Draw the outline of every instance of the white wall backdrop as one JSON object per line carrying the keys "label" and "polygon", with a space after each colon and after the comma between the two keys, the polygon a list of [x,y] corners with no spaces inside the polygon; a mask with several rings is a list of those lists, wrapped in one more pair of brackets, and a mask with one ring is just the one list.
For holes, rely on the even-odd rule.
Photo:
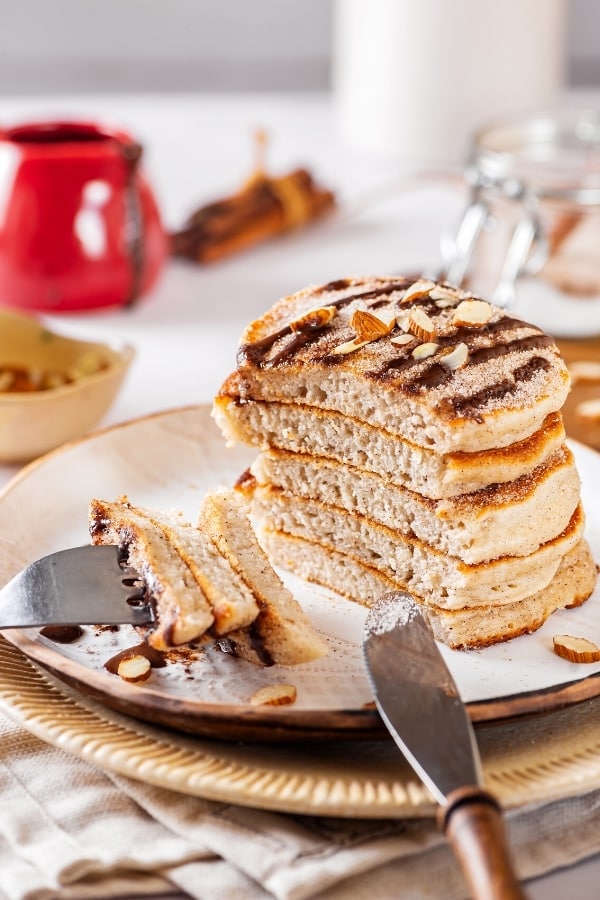
{"label": "white wall backdrop", "polygon": [[234,90],[270,87],[277,90],[322,88],[327,82],[331,10],[328,0],[145,0],[0,0],[0,91],[5,93],[106,90]]}
{"label": "white wall backdrop", "polygon": [[[329,85],[329,60],[332,24],[332,0],[0,0],[0,93],[7,95],[89,91],[190,90],[322,90]],[[567,63],[571,84],[600,84],[600,2],[596,0],[569,0],[569,18]],[[495,4],[500,0],[481,0]]]}

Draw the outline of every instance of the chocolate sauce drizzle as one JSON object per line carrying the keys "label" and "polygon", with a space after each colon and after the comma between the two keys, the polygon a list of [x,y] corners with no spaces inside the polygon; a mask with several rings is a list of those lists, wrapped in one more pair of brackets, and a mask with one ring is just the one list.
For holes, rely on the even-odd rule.
{"label": "chocolate sauce drizzle", "polygon": [[[248,628],[246,632],[249,639],[251,648],[255,653],[259,662],[265,667],[270,667],[275,664],[271,655],[265,647],[258,620],[255,620]],[[216,647],[222,652],[239,658],[238,646],[235,640],[228,636],[223,636],[216,641]]]}
{"label": "chocolate sauce drizzle", "polygon": [[334,280],[315,288],[314,293],[315,295],[319,295],[323,293],[332,292],[345,289],[350,286],[350,280],[346,278]]}
{"label": "chocolate sauce drizzle", "polygon": [[89,525],[89,532],[92,537],[96,536],[101,534],[108,528],[109,524],[107,520],[99,518],[95,518]]}
{"label": "chocolate sauce drizzle", "polygon": [[48,639],[61,644],[73,643],[81,637],[84,632],[82,627],[78,625],[47,625],[40,629],[40,634]]}
{"label": "chocolate sauce drizzle", "polygon": [[[532,328],[519,320],[507,316],[486,326],[485,332],[474,329],[460,337],[470,350],[465,368],[473,368],[500,358],[510,352],[528,352],[548,348],[554,345],[552,338],[541,332],[510,340],[502,340],[502,336],[521,327]],[[514,392],[518,384],[532,379],[538,371],[550,369],[550,364],[544,356],[535,355],[524,364],[515,368],[512,375],[471,394],[443,400],[440,405],[440,411],[473,419],[479,422],[483,421],[479,408],[491,400],[500,399]],[[444,385],[452,379],[453,373],[434,358],[424,367],[409,354],[388,361],[378,369],[366,373],[368,377],[381,380],[400,377],[399,390],[408,395],[415,395]],[[437,341],[442,349],[456,344],[456,336],[443,338]],[[486,346],[476,346],[482,336],[489,342]],[[411,370],[418,368],[418,372],[411,376]]]}
{"label": "chocolate sauce drizzle", "polygon": [[[434,339],[441,350],[452,348],[459,342],[465,343],[470,351],[464,368],[473,368],[493,361],[513,352],[535,353],[530,359],[499,380],[471,393],[442,400],[439,408],[442,413],[467,417],[483,422],[479,409],[491,400],[500,399],[514,392],[519,384],[531,380],[539,371],[547,371],[550,367],[548,359],[534,352],[554,347],[553,339],[529,324],[507,315],[497,320],[484,326],[462,326],[459,334]],[[438,353],[427,361],[415,359],[405,346],[397,356],[387,360],[379,367],[365,372],[365,376],[374,380],[393,381],[398,390],[410,397],[439,387],[453,380],[454,373],[440,363]],[[258,340],[241,346],[238,357],[238,365],[274,366],[287,360],[299,349],[319,340],[324,326],[294,333],[288,325]],[[404,290],[412,283],[412,279],[403,279],[370,290],[349,294],[327,304],[339,309],[355,301],[363,301],[369,309],[388,304],[392,292]],[[410,306],[418,305],[433,316],[440,312],[428,294],[413,301]],[[331,282],[316,290],[316,295],[349,287],[350,281],[340,280]],[[266,360],[269,349],[289,335],[293,335],[274,356]],[[340,357],[326,352],[321,359],[322,364],[327,365],[341,362]],[[521,337],[510,337],[520,329],[527,329],[529,333]]]}
{"label": "chocolate sauce drizzle", "polygon": [[158,668],[166,666],[166,661],[162,652],[152,647],[146,643],[143,642],[119,652],[104,663],[104,667],[112,674],[117,675],[120,662],[135,656],[143,656],[149,660],[152,668]]}
{"label": "chocolate sauce drizzle", "polygon": [[544,357],[534,357],[528,362],[514,370],[512,378],[506,378],[470,395],[445,399],[440,406],[441,411],[451,414],[459,415],[476,421],[481,424],[484,420],[479,408],[491,400],[500,399],[514,392],[517,384],[529,381],[540,371],[550,369],[550,364]]}
{"label": "chocolate sauce drizzle", "polygon": [[260,616],[248,627],[248,635],[251,647],[254,651],[261,664],[266,667],[274,666],[274,661],[271,655],[265,647],[260,627]]}
{"label": "chocolate sauce drizzle", "polygon": [[[255,365],[259,367],[265,364],[274,366],[288,360],[300,348],[318,340],[323,328],[328,326],[320,326],[303,331],[293,333],[288,325],[256,341],[244,344],[238,349],[237,362],[240,367],[247,364]],[[386,304],[388,296],[395,291],[404,290],[412,283],[410,279],[402,279],[368,291],[348,295],[326,304],[339,309],[355,301],[364,300],[371,309]],[[287,342],[277,354],[267,361],[264,360],[268,352],[277,342],[290,334],[294,334],[291,340]],[[330,282],[319,289],[314,293],[323,293],[348,287],[348,282],[344,280]]]}
{"label": "chocolate sauce drizzle", "polygon": [[[422,361],[416,360],[411,355],[394,358],[388,361],[376,370],[371,370],[366,373],[368,377],[383,380],[392,375],[409,375],[402,380],[400,387],[406,394],[417,394],[423,390],[437,387],[451,380],[453,373],[433,358],[428,366],[420,370],[414,377],[410,377],[410,370],[417,368]],[[552,339],[542,333],[513,340],[476,348],[467,336],[463,342],[469,347],[469,356],[465,367],[471,368],[489,362],[513,351],[527,351],[549,347],[553,345]],[[437,341],[441,349],[454,346],[456,342],[456,336],[444,338]],[[504,319],[494,324],[491,329],[496,330],[495,326],[505,325],[499,331],[511,330],[511,323],[513,327],[516,321]],[[544,360],[543,356],[534,358]]]}

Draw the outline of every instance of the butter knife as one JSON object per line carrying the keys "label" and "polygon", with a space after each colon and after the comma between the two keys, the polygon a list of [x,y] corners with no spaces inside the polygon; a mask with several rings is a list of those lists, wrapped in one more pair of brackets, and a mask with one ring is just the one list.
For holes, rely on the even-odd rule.
{"label": "butter knife", "polygon": [[369,611],[365,626],[363,644],[364,656],[378,711],[398,747],[440,805],[438,821],[461,866],[473,897],[477,900],[514,900],[525,897],[512,868],[499,802],[482,786],[481,763],[473,728],[454,682],[419,606],[409,593],[391,592],[380,598]]}

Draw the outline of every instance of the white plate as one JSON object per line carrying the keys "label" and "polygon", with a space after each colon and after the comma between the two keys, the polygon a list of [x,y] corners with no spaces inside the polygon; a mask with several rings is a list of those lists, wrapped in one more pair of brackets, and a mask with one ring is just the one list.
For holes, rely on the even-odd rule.
{"label": "white plate", "polygon": [[[237,739],[269,735],[284,739],[339,735],[370,736],[383,730],[371,705],[372,696],[362,664],[361,639],[366,609],[284,573],[286,581],[330,644],[330,652],[321,660],[291,669],[276,667],[262,669],[211,648],[198,652],[196,660],[184,658],[154,671],[146,683],[132,687],[106,671],[103,664],[119,650],[140,641],[127,625],[116,632],[88,627],[78,642],[61,646],[42,637],[37,629],[4,632],[7,638],[60,677],[108,705],[138,717],[196,733]],[[194,522],[204,492],[223,484],[231,484],[255,456],[248,448],[227,449],[205,406],[166,412],[118,426],[61,448],[24,469],[0,496],[0,578],[3,583],[27,563],[55,550],[88,542],[87,507],[91,497],[111,499],[126,493],[133,503],[164,509],[179,509]],[[593,597],[579,609],[555,613],[537,633],[483,650],[463,652],[441,648],[474,720],[484,720],[551,708],[600,693],[600,664],[576,665],[557,658],[552,651],[552,635],[565,632],[581,635],[600,643],[600,595],[597,587]],[[600,509],[594,501],[594,486],[600,474],[600,456],[580,445],[573,447],[583,484],[583,498],[587,516],[587,535],[596,559],[600,559]],[[247,701],[259,686],[283,681],[295,683],[299,697],[292,707],[252,708]]]}

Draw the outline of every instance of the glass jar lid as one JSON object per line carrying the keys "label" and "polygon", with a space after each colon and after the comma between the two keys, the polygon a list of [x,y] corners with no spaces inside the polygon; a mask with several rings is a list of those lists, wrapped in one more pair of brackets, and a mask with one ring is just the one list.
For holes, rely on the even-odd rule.
{"label": "glass jar lid", "polygon": [[577,110],[576,109],[493,122],[479,129],[474,136],[469,162],[469,177],[484,187],[500,187],[504,194],[516,193],[523,186],[540,199],[568,202],[586,206],[600,204],[600,110]]}

